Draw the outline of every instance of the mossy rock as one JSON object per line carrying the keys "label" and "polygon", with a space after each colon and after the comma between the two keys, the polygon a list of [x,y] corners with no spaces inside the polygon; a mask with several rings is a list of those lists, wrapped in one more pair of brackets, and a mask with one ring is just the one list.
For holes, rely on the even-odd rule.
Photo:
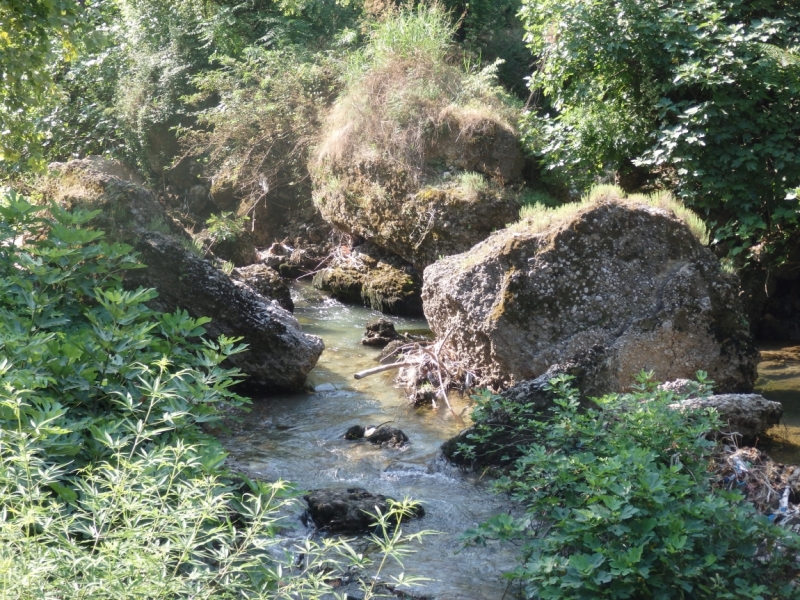
{"label": "mossy rock", "polygon": [[400,257],[420,270],[442,257],[464,252],[497,230],[518,219],[519,204],[515,193],[478,174],[468,174],[480,184],[478,189],[467,187],[456,176],[444,180],[437,174],[431,175],[427,184],[421,185],[407,173],[400,172],[394,167],[384,169],[363,165],[361,169],[355,168],[337,177],[321,178],[315,193],[315,201],[325,219],[339,229],[366,239]]}
{"label": "mossy rock", "polygon": [[312,278],[314,287],[328,292],[335,298],[345,302],[361,303],[373,309],[387,314],[402,315],[422,315],[421,291],[423,282],[417,271],[402,260],[385,252],[370,244],[365,244],[353,251],[347,259],[339,259],[327,268],[320,271]]}
{"label": "mossy rock", "polygon": [[316,288],[328,292],[335,298],[344,302],[360,302],[363,284],[364,274],[355,269],[341,266],[334,266],[322,270],[316,273],[313,278],[312,285]]}

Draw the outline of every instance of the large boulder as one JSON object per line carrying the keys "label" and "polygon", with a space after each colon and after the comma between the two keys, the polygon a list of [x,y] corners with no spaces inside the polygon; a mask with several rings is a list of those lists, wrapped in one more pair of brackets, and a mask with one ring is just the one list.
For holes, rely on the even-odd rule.
{"label": "large boulder", "polygon": [[244,283],[233,279],[195,253],[189,236],[173,223],[151,192],[142,186],[119,178],[107,169],[88,169],[80,163],[68,163],[59,167],[60,176],[49,184],[49,192],[56,201],[69,208],[97,209],[101,211],[93,224],[106,232],[107,238],[132,245],[148,268],[126,271],[127,285],[155,288],[160,294],[153,302],[154,308],[165,311],[183,309],[194,317],[207,316],[213,320],[206,327],[208,335],[241,337],[249,349],[230,358],[230,363],[248,375],[247,385],[265,391],[301,390],[304,386],[307,373],[314,367],[324,347],[320,338],[302,332],[297,321],[287,310],[268,300]]}
{"label": "large boulder", "polygon": [[421,270],[441,257],[465,251],[488,236],[493,231],[518,219],[519,204],[514,193],[504,189],[477,173],[462,173],[451,176],[449,171],[431,174],[425,183],[421,183],[391,165],[371,166],[350,166],[335,179],[336,185],[320,184],[315,191],[315,201],[325,219],[341,231],[364,238],[397,255]]}
{"label": "large boulder", "polygon": [[516,109],[487,86],[475,86],[472,78],[447,61],[428,55],[413,58],[399,55],[367,65],[360,77],[353,79],[326,117],[316,154],[309,167],[314,185],[314,200],[324,219],[342,231],[366,239],[399,256],[420,270],[440,257],[465,251],[494,231],[517,219],[519,207],[514,190],[506,186],[521,182],[525,161],[518,134],[513,125],[519,115]]}
{"label": "large boulder", "polygon": [[487,382],[499,386],[540,376],[553,364],[561,364],[596,346],[604,348],[606,376],[598,393],[627,390],[640,370],[652,371],[660,381],[694,377],[697,370],[706,370],[720,392],[750,392],[755,380],[758,354],[749,333],[738,296],[738,281],[722,272],[716,258],[671,211],[642,202],[604,196],[590,202],[519,223],[495,234],[466,253],[443,259],[425,269],[423,293],[424,311],[435,334],[449,337],[449,342]]}

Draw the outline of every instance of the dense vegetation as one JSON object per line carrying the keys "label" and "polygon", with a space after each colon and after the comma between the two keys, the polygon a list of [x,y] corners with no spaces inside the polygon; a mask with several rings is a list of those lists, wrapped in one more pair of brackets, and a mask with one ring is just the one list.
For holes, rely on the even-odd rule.
{"label": "dense vegetation", "polygon": [[[555,400],[550,414],[542,414],[530,405],[510,402],[497,395],[484,394],[474,415],[478,428],[460,450],[468,455],[475,452],[475,445],[492,440],[516,440],[515,448],[482,448],[497,453],[517,451],[520,455],[497,485],[527,509],[524,517],[499,515],[470,533],[472,541],[480,543],[491,537],[522,542],[521,564],[508,576],[521,582],[526,598],[696,598],[797,598],[795,555],[800,547],[800,537],[775,526],[746,502],[740,492],[712,488],[713,474],[708,471],[716,444],[704,435],[720,425],[715,414],[694,413],[690,416],[666,406],[680,398],[671,392],[660,391],[644,375],[637,392],[627,395],[613,395],[595,400],[593,409],[581,409],[568,375],[550,381]],[[507,416],[498,424],[498,411]],[[699,384],[700,394],[711,388]]]}
{"label": "dense vegetation", "polygon": [[[0,176],[18,185],[53,162],[95,154],[119,157],[162,186],[176,163],[190,157],[211,190],[226,188],[254,205],[272,188],[293,188],[306,203],[312,194],[309,164],[330,111],[367,114],[354,141],[388,152],[400,134],[425,138],[442,108],[474,106],[476,98],[507,121],[528,100],[520,126],[532,163],[524,196],[532,206],[578,198],[593,182],[614,183],[664,205],[675,195],[703,217],[717,251],[740,262],[757,253],[776,264],[787,261],[800,236],[800,9],[794,0],[508,0],[442,1],[433,9],[387,0],[0,0]],[[292,498],[287,484],[250,482],[224,472],[222,447],[200,427],[219,421],[221,412],[246,401],[231,390],[240,375],[219,365],[239,348],[233,339],[204,340],[204,319],[154,312],[146,306],[155,291],[123,289],[122,271],[140,266],[128,247],[108,243],[89,226],[92,215],[36,206],[0,187],[0,584],[4,597],[319,597],[331,569],[344,568],[336,547],[303,548],[304,563],[287,565],[278,546],[278,513]],[[500,485],[528,509],[521,520],[501,515],[472,534],[477,541],[494,536],[523,541],[521,564],[511,573],[529,597],[779,598],[798,594],[792,585],[797,538],[765,522],[735,494],[713,489],[707,471],[712,446],[701,434],[716,425],[711,414],[690,420],[664,407],[673,398],[645,383],[639,394],[602,398],[592,410],[580,411],[566,382],[559,381],[557,409],[545,417],[487,395],[475,415],[479,424],[490,411],[508,411],[522,454]],[[243,224],[242,211],[208,219],[213,241],[228,222]],[[388,91],[380,113],[370,113],[368,89],[378,82]],[[401,541],[383,518],[382,548],[391,555]],[[344,545],[339,549],[362,567],[369,560]],[[532,220],[542,211],[539,205],[524,212]]]}
{"label": "dense vegetation", "polygon": [[795,2],[779,0],[683,0],[675,3],[658,0],[619,0],[597,3],[578,0],[524,0],[522,14],[531,48],[539,61],[531,79],[531,90],[545,99],[528,118],[529,137],[548,167],[580,190],[595,178],[614,172],[628,192],[646,184],[670,187],[683,201],[705,214],[717,239],[734,256],[763,241],[781,256],[796,235],[798,226],[797,206],[792,191],[800,181],[800,9]]}
{"label": "dense vegetation", "polygon": [[[293,563],[290,548],[280,548],[280,512],[295,496],[286,482],[262,483],[228,475],[222,468],[225,455],[216,439],[199,427],[220,421],[223,410],[242,405],[245,400],[230,390],[240,375],[219,365],[229,354],[244,351],[232,339],[203,339],[205,319],[192,319],[186,313],[160,314],[144,305],[156,295],[152,289],[123,290],[121,272],[141,266],[126,245],[104,243],[102,233],[85,227],[94,215],[84,212],[67,213],[52,205],[47,212],[12,193],[0,196],[0,349],[0,589],[5,598],[178,598],[317,598],[331,588],[323,581],[340,569],[368,567],[372,559],[341,542],[311,543],[294,550],[305,558]],[[389,523],[409,509],[407,503],[375,518],[380,525],[375,541],[386,557],[392,555],[409,539]],[[376,580],[364,582],[366,597],[372,596]]]}

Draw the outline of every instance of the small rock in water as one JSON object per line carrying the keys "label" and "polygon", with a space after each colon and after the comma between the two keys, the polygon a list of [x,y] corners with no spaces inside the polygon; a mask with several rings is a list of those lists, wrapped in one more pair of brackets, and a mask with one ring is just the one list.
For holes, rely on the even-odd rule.
{"label": "small rock in water", "polygon": [[359,425],[354,425],[346,431],[344,438],[348,440],[357,440],[364,439],[373,444],[383,447],[397,448],[406,445],[409,440],[408,436],[399,429],[382,425],[377,427],[372,426],[366,427]]}
{"label": "small rock in water", "polygon": [[335,385],[331,383],[324,383],[314,387],[314,392],[327,392],[336,391],[337,389]]}
{"label": "small rock in water", "polygon": [[354,440],[363,439],[365,432],[365,428],[360,425],[354,425],[348,429],[344,436],[345,439],[350,440]]}
{"label": "small rock in water", "polygon": [[379,445],[382,447],[390,447],[394,448],[403,446],[408,443],[409,439],[406,434],[399,429],[390,427],[381,426],[371,431],[365,431],[365,438],[373,444]]}
{"label": "small rock in water", "polygon": [[361,341],[362,344],[370,346],[384,347],[391,342],[400,338],[399,334],[396,331],[392,322],[386,319],[381,318],[367,323],[365,334]]}
{"label": "small rock in water", "polygon": [[[308,506],[307,514],[318,528],[324,528],[332,531],[353,533],[368,532],[374,526],[376,519],[374,515],[379,511],[384,515],[389,508],[389,499],[381,494],[373,494],[361,488],[349,488],[345,490],[323,489],[316,490],[304,496]],[[413,516],[417,518],[424,516],[424,509],[419,505]]]}

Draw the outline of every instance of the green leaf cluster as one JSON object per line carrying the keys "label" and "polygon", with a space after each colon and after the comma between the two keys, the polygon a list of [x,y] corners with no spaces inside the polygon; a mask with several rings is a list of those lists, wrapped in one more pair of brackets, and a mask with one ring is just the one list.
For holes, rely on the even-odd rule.
{"label": "green leaf cluster", "polygon": [[609,2],[584,2],[580,0],[524,0],[522,14],[531,48],[540,60],[530,82],[531,89],[547,101],[527,117],[529,141],[551,169],[561,170],[578,190],[588,187],[592,180],[616,171],[624,175],[644,170],[651,180],[669,187],[690,206],[705,214],[719,241],[735,256],[761,240],[780,254],[787,238],[798,230],[798,205],[784,201],[788,190],[800,182],[800,122],[797,51],[800,46],[800,10],[796,2],[782,0],[616,0]]}
{"label": "green leaf cluster", "polygon": [[594,408],[581,410],[569,376],[560,376],[551,382],[556,404],[549,415],[538,414],[530,407],[514,405],[498,397],[485,397],[478,413],[478,437],[490,434],[488,416],[495,422],[498,409],[510,415],[502,429],[507,439],[519,439],[518,457],[497,486],[525,507],[525,517],[501,515],[468,533],[477,543],[490,538],[522,540],[521,563],[509,576],[520,581],[528,598],[743,598],[798,598],[800,594],[792,582],[798,573],[795,558],[800,545],[798,535],[774,526],[738,493],[712,487],[709,461],[715,444],[705,434],[718,426],[717,416],[711,412],[686,414],[667,407],[678,398],[671,392],[659,391],[645,378],[634,394],[608,396],[594,401]]}
{"label": "green leaf cluster", "polygon": [[124,290],[121,275],[127,269],[141,267],[127,245],[103,242],[103,233],[84,227],[97,213],[81,211],[70,213],[52,204],[47,213],[10,191],[0,201],[0,329],[0,347],[3,356],[0,419],[4,431],[35,440],[53,464],[69,460],[74,472],[112,453],[147,444],[164,445],[178,438],[185,440],[202,439],[210,445],[204,459],[209,468],[223,459],[218,446],[201,434],[198,424],[219,422],[222,406],[240,406],[246,401],[231,390],[240,376],[238,371],[220,367],[225,358],[244,349],[233,339],[222,337],[215,341],[203,339],[205,318],[196,319],[181,311],[169,314],[157,313],[146,306],[157,294],[151,289]]}

